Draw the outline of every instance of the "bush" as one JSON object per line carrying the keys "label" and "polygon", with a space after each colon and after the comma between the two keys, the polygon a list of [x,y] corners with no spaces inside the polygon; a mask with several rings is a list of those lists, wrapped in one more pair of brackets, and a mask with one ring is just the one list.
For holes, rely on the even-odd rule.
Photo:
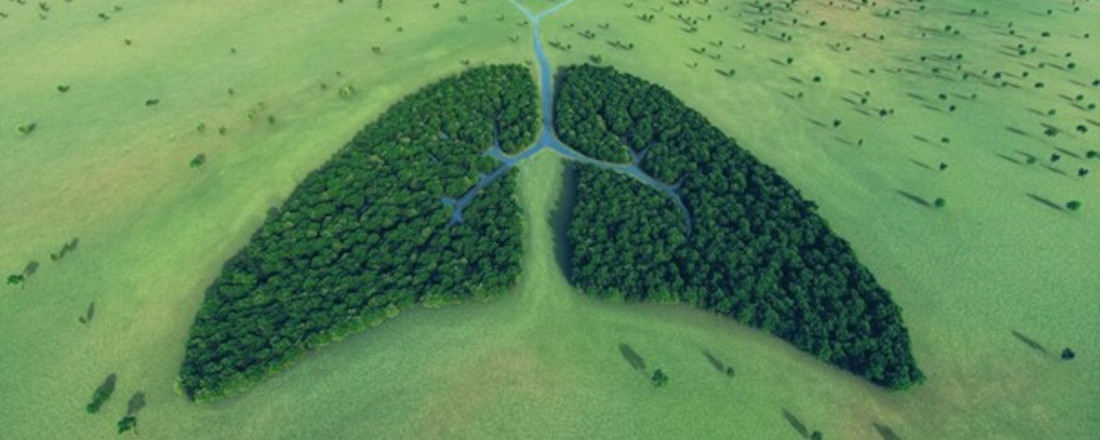
{"label": "bush", "polygon": [[668,376],[660,369],[657,369],[654,373],[651,379],[653,386],[658,388],[666,386],[668,384],[669,380]]}

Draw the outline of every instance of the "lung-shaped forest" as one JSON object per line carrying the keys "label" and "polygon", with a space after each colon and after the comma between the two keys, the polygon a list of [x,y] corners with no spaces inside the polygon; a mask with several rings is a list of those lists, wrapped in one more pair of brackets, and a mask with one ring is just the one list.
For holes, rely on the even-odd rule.
{"label": "lung-shaped forest", "polygon": [[822,359],[889,388],[903,389],[924,379],[913,360],[899,310],[842,238],[836,237],[795,188],[662,88],[607,68],[576,65],[559,74],[553,126],[563,145],[549,131],[550,115],[542,115],[543,140],[534,146],[539,123],[536,93],[529,69],[513,65],[475,68],[433,84],[398,102],[301,183],[280,208],[272,209],[264,223],[207,290],[192,327],[179,380],[180,389],[192,400],[208,400],[243,389],[310,350],[386,320],[417,304],[430,307],[504,294],[514,286],[520,273],[522,228],[513,165],[548,145],[579,163],[575,205],[567,234],[572,250],[570,280],[586,293],[603,298],[683,303],[714,311],[769,332]]}
{"label": "lung-shaped forest", "polygon": [[[761,163],[663,88],[608,68],[576,65],[560,73],[555,104],[556,129],[563,141],[586,155],[620,162],[639,157],[642,171],[677,190],[671,197],[625,176],[589,165],[579,167],[576,200],[568,235],[572,248],[571,281],[590,295],[635,300],[678,301],[713,311],[769,332],[826,361],[889,388],[903,389],[924,379],[910,352],[910,343],[897,306],[843,240],[832,233],[811,202],[804,200],[797,190],[771,168]],[[679,198],[688,213],[684,219],[673,198]]]}
{"label": "lung-shaped forest", "polygon": [[473,69],[429,86],[400,101],[362,131],[323,166],[307,176],[280,208],[274,209],[247,245],[225,265],[221,274],[208,289],[191,331],[178,384],[191,399],[202,400],[220,396],[247,386],[310,349],[382,321],[417,303],[429,306],[501,294],[514,285],[520,270],[520,211],[514,197],[515,177],[510,172],[479,190],[457,222],[444,200],[458,198],[471,190],[483,174],[496,168],[497,161],[483,154],[498,140],[504,152],[533,143],[537,123],[535,93],[529,70],[520,66],[498,66]]}

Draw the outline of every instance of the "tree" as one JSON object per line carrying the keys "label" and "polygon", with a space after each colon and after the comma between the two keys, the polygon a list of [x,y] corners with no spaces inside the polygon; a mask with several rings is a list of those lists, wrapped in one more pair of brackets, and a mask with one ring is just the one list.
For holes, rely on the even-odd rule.
{"label": "tree", "polygon": [[1075,358],[1075,352],[1071,349],[1067,347],[1063,350],[1061,354],[1061,358],[1064,360],[1071,360]]}
{"label": "tree", "polygon": [[206,160],[205,155],[200,153],[193,158],[190,162],[190,168],[198,168],[205,164]]}
{"label": "tree", "polygon": [[118,421],[118,433],[121,434],[133,430],[136,436],[137,420],[136,416],[131,415],[127,415]]}
{"label": "tree", "polygon": [[1066,203],[1066,208],[1071,211],[1075,211],[1079,210],[1081,206],[1081,202],[1077,200],[1072,200]]}
{"label": "tree", "polygon": [[941,208],[945,207],[946,203],[945,199],[943,198],[936,198],[934,202],[934,206],[937,208]]}
{"label": "tree", "polygon": [[22,284],[25,280],[25,275],[21,274],[10,274],[7,279],[7,284],[12,285],[18,285]]}
{"label": "tree", "polygon": [[810,440],[823,440],[823,433],[820,431],[816,431],[816,430],[809,436]]}
{"label": "tree", "polygon": [[669,380],[668,376],[660,369],[656,369],[651,379],[653,386],[658,388],[663,387],[667,385]]}

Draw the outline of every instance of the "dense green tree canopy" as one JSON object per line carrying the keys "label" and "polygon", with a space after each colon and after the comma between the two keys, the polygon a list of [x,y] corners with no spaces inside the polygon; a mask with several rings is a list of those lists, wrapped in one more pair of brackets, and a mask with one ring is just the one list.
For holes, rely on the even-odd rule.
{"label": "dense green tree canopy", "polygon": [[519,66],[496,66],[475,69],[435,83],[399,102],[361,132],[322,167],[308,175],[280,208],[274,209],[247,245],[225,265],[221,274],[208,289],[190,334],[178,384],[191,399],[206,399],[223,395],[253,382],[314,347],[379,322],[414,304],[439,305],[470,298],[486,298],[512,287],[520,270],[520,216],[514,196],[515,176],[511,172],[481,190],[463,212],[462,222],[454,222],[443,197],[458,198],[475,186],[480,176],[499,165],[484,154],[493,145],[495,132],[503,150],[512,151],[533,142],[537,121],[534,87],[529,70]]}
{"label": "dense green tree canopy", "polygon": [[771,168],[764,165],[664,89],[607,67],[575,66],[560,72],[556,108],[555,131],[575,149],[604,160],[618,160],[627,147],[644,154],[641,169],[665,184],[681,183],[678,193],[687,208],[693,225],[689,236],[684,217],[668,195],[621,174],[591,166],[580,166],[574,215],[567,235],[572,248],[571,280],[589,294],[635,300],[680,301],[720,313],[769,332],[822,359],[886,387],[903,389],[924,379],[910,352],[910,341],[898,307],[857,258],[847,242],[833,234],[812,203],[803,199],[797,190]]}

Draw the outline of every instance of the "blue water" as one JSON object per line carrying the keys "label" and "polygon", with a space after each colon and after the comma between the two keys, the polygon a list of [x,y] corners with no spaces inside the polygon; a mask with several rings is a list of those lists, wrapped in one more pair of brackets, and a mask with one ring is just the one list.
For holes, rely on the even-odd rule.
{"label": "blue water", "polygon": [[462,213],[479,191],[506,173],[513,167],[542,150],[548,148],[573,161],[595,166],[627,175],[670,196],[675,202],[685,218],[687,234],[690,235],[692,228],[692,218],[678,191],[681,183],[669,184],[657,180],[643,171],[639,166],[645,152],[630,151],[632,159],[628,164],[611,163],[591,158],[562,143],[553,133],[553,113],[552,109],[553,89],[553,72],[541,43],[540,30],[540,20],[574,1],[568,0],[538,14],[534,14],[513,0],[509,0],[529,18],[534,30],[534,52],[539,65],[542,120],[542,127],[538,139],[533,145],[521,152],[514,155],[508,155],[503,152],[495,139],[492,148],[484,154],[500,161],[502,165],[491,173],[484,174],[474,186],[459,198],[445,197],[441,201],[447,206],[453,208],[451,223],[459,223],[463,221]]}

